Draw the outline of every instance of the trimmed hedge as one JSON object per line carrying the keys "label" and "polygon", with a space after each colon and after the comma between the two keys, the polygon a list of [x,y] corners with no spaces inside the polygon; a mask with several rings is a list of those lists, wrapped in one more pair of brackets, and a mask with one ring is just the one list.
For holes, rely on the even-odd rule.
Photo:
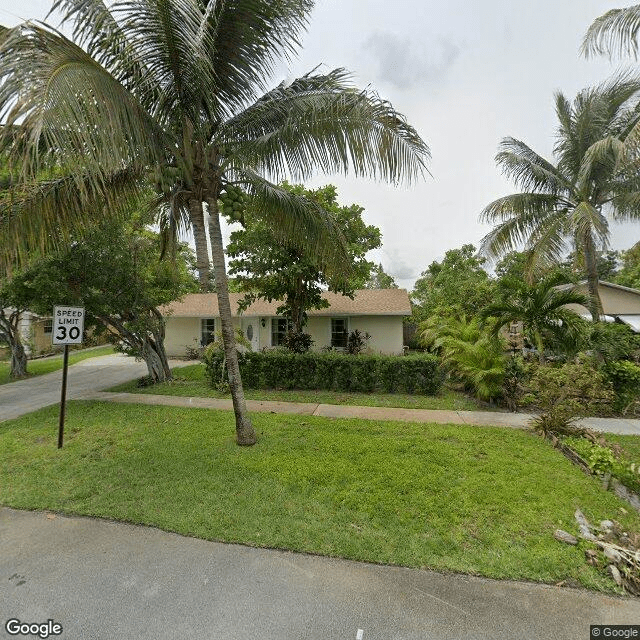
{"label": "trimmed hedge", "polygon": [[[427,354],[404,356],[362,355],[353,356],[339,353],[296,353],[280,350],[238,353],[243,385],[248,388],[323,389],[339,391],[370,392],[398,392],[428,395],[436,394],[442,385],[443,376],[438,357]],[[221,379],[224,354],[219,350],[211,350],[205,354],[206,376],[211,386],[217,386]]]}

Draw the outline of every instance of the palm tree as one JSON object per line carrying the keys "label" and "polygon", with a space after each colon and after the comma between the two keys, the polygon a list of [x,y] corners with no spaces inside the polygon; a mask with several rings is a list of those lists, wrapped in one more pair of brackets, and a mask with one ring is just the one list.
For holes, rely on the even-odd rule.
{"label": "palm tree", "polygon": [[482,310],[480,315],[482,319],[492,318],[493,333],[497,335],[501,328],[517,322],[522,322],[524,334],[537,349],[541,365],[545,362],[544,351],[550,337],[561,343],[578,337],[583,322],[579,315],[565,307],[570,304],[589,305],[588,297],[572,289],[557,288],[566,282],[565,275],[557,272],[546,276],[533,285],[522,281],[509,281],[509,294],[505,301],[492,303]]}
{"label": "palm tree", "polygon": [[634,165],[635,150],[625,145],[625,141],[639,122],[638,93],[640,89],[640,80],[624,76],[619,76],[596,87],[582,90],[571,104],[560,92],[555,95],[556,112],[559,122],[554,150],[554,163],[545,159],[520,140],[509,137],[502,141],[496,161],[506,175],[514,181],[522,191],[496,200],[487,206],[481,214],[481,220],[498,224],[482,241],[482,251],[493,257],[502,255],[522,244],[531,252],[530,270],[558,263],[572,245],[586,272],[591,301],[589,307],[594,321],[598,321],[602,312],[598,289],[597,254],[607,246],[610,232],[608,218],[615,220],[637,218],[640,210],[640,179]]}
{"label": "palm tree", "polygon": [[[430,151],[417,133],[391,105],[371,92],[356,90],[344,69],[319,74],[316,69],[299,79],[267,89],[278,58],[289,57],[296,49],[314,4],[313,0],[121,0],[109,6],[102,0],[58,0],[54,7],[72,27],[72,41],[46,25],[27,23],[5,32],[0,50],[0,113],[13,137],[12,147],[26,186],[4,210],[9,232],[0,233],[0,245],[7,252],[49,243],[54,229],[65,230],[97,215],[126,209],[150,182],[159,192],[155,203],[172,221],[189,220],[194,233],[201,284],[208,282],[204,204],[208,212],[210,245],[239,444],[254,444],[256,437],[246,410],[236,353],[217,199],[228,185],[241,186],[253,200],[258,213],[283,237],[305,246],[337,270],[347,254],[336,227],[318,206],[275,185],[283,179],[306,181],[316,170],[408,182],[423,177]],[[49,167],[55,178],[33,187],[29,181]]]}

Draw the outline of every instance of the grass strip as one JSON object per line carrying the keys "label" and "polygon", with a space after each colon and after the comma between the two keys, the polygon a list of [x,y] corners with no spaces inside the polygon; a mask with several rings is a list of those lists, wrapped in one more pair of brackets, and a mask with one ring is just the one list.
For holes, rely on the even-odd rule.
{"label": "grass strip", "polygon": [[574,511],[578,506],[592,522],[614,517],[632,532],[640,530],[639,514],[622,512],[624,505],[615,495],[602,491],[597,480],[586,476],[543,440],[525,431],[455,425],[414,424],[262,414],[252,416],[261,439],[255,447],[241,448],[234,445],[232,413],[206,410],[74,401],[68,404],[65,449],[55,449],[57,407],[51,407],[0,425],[0,503],[17,508],[51,510],[145,524],[201,538],[300,551],[364,561],[552,583],[564,580],[594,589],[613,590],[613,583],[585,562],[583,546],[571,547],[553,540],[556,527],[575,533]]}

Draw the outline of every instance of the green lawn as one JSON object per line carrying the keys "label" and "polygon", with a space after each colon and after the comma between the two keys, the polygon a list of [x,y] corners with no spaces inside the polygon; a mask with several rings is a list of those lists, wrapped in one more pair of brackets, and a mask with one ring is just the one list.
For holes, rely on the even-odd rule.
{"label": "green lawn", "polygon": [[[488,410],[487,405],[483,405],[461,393],[446,389],[436,396],[427,396],[403,394],[367,393],[352,393],[321,390],[291,390],[245,389],[247,399],[363,406],[373,406],[449,410]],[[190,397],[228,398],[229,396],[209,387],[204,378],[204,364],[197,364],[173,369],[174,381],[141,388],[133,381],[113,387],[110,391],[157,394]]]}
{"label": "green lawn", "polygon": [[620,445],[631,460],[640,462],[640,436],[634,436],[611,434],[604,434],[607,441],[612,443],[616,443]]}
{"label": "green lawn", "polygon": [[[27,367],[28,377],[37,376],[52,372],[62,368],[63,364],[63,356],[61,354],[54,356],[40,359],[30,360]],[[106,345],[98,347],[75,351],[71,351],[69,355],[69,364],[73,364],[86,359],[110,354],[114,352],[112,345]],[[4,384],[14,381],[9,378],[10,366],[10,361],[0,362],[0,384]]]}
{"label": "green lawn", "polygon": [[640,530],[639,514],[621,512],[625,503],[601,489],[598,480],[586,476],[543,440],[525,431],[455,425],[406,424],[265,414],[252,414],[261,440],[254,448],[240,448],[233,443],[233,413],[192,409],[73,401],[68,405],[65,448],[56,450],[57,406],[0,425],[0,503],[8,506],[98,516],[145,524],[197,537],[391,564],[552,583],[564,580],[603,590],[613,590],[612,582],[585,563],[583,542],[575,549],[552,538],[556,527],[577,533],[573,513],[578,506],[593,523],[612,517],[634,532]]}

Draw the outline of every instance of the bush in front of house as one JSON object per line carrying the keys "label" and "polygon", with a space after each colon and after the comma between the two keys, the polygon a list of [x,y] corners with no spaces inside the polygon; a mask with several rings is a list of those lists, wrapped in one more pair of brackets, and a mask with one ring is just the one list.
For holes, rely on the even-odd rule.
{"label": "bush in front of house", "polygon": [[640,366],[627,360],[621,360],[619,361],[606,363],[603,368],[604,375],[612,384],[615,395],[613,406],[616,412],[624,414],[635,411],[640,403]]}
{"label": "bush in front of house", "polygon": [[[361,355],[355,356],[333,352],[323,353],[312,352],[298,353],[277,349],[264,352],[249,352],[238,354],[243,385],[249,388],[319,389],[359,392],[399,392],[428,395],[436,394],[442,385],[443,376],[438,357],[428,354],[421,354],[409,356]],[[205,355],[206,377],[211,387],[217,387],[221,380],[223,354],[210,349]]]}

